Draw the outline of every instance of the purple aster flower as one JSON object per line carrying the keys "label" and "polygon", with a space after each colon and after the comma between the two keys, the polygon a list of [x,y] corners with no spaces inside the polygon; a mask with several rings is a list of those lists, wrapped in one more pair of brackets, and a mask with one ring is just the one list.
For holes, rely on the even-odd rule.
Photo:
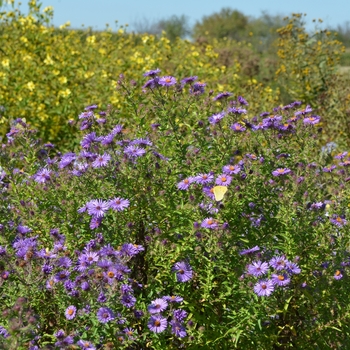
{"label": "purple aster flower", "polygon": [[84,340],[79,340],[77,343],[78,346],[83,350],[96,350],[96,349],[91,342]]}
{"label": "purple aster flower", "polygon": [[300,101],[295,101],[291,103],[291,104],[293,108],[301,105],[303,103]]}
{"label": "purple aster flower", "polygon": [[123,129],[123,126],[119,124],[118,124],[112,129],[111,134],[115,135],[120,134],[121,134]]}
{"label": "purple aster flower", "polygon": [[81,207],[76,211],[81,214],[82,213],[83,213],[87,211],[87,207],[85,206]]}
{"label": "purple aster flower", "polygon": [[158,87],[159,78],[157,77],[154,78],[149,80],[143,85],[143,89],[144,89],[148,88],[153,89]]}
{"label": "purple aster flower", "polygon": [[193,178],[193,182],[197,183],[198,184],[204,184],[211,183],[214,179],[214,175],[210,173],[208,174],[199,174]]}
{"label": "purple aster flower", "polygon": [[222,174],[218,176],[215,181],[215,184],[221,186],[226,186],[230,185],[231,181],[232,181],[232,177],[230,175],[224,174]]}
{"label": "purple aster flower", "polygon": [[274,290],[274,285],[271,280],[261,280],[255,284],[254,288],[254,292],[259,296],[267,296],[271,295]]}
{"label": "purple aster flower", "polygon": [[105,213],[109,208],[109,203],[105,201],[98,199],[97,200],[93,200],[89,201],[86,205],[87,209],[89,215],[91,215],[95,217],[103,217]]}
{"label": "purple aster flower", "polygon": [[215,207],[212,203],[205,203],[201,202],[199,205],[200,208],[208,213],[213,214],[214,214],[218,213],[219,209]]}
{"label": "purple aster flower", "polygon": [[92,143],[98,141],[98,139],[95,132],[92,132],[92,133],[85,135],[80,144],[81,144],[82,148],[86,149],[90,147]]}
{"label": "purple aster flower", "polygon": [[132,293],[133,291],[133,289],[131,285],[127,284],[122,284],[120,288],[121,292],[124,293]]}
{"label": "purple aster flower", "polygon": [[124,243],[126,244],[123,244],[121,249],[120,252],[123,255],[132,257],[133,256],[137,255],[139,252],[144,251],[144,247],[143,247],[140,245],[133,244],[129,243]]}
{"label": "purple aster flower", "polygon": [[274,114],[270,115],[266,118],[263,119],[263,123],[268,126],[279,125],[279,124],[282,120],[282,116],[278,115],[272,115]]}
{"label": "purple aster flower", "polygon": [[46,289],[51,290],[53,287],[55,283],[54,279],[53,278],[49,278],[51,279],[47,280],[45,285]]}
{"label": "purple aster flower", "polygon": [[154,144],[147,138],[140,138],[136,139],[130,142],[130,145],[138,145],[151,146]]}
{"label": "purple aster flower", "polygon": [[235,123],[231,125],[230,128],[232,130],[236,132],[242,132],[246,130],[246,128],[240,123]]}
{"label": "purple aster flower", "polygon": [[127,208],[129,207],[130,203],[128,199],[120,198],[121,197],[117,197],[115,198],[110,200],[109,203],[109,207],[114,210],[117,211],[122,211]]}
{"label": "purple aster flower", "polygon": [[230,107],[232,108],[228,108],[227,111],[230,114],[247,114],[247,110],[242,108]]}
{"label": "purple aster flower", "polygon": [[201,224],[201,227],[210,229],[214,229],[218,228],[218,221],[212,218],[206,218],[206,220],[205,218]]}
{"label": "purple aster flower", "polygon": [[171,333],[180,338],[183,338],[187,336],[187,333],[185,328],[181,323],[176,320],[172,320],[170,321],[171,329]]}
{"label": "purple aster flower", "polygon": [[129,294],[126,293],[125,295],[124,293],[121,299],[121,304],[128,308],[130,308],[134,306],[136,302],[136,298],[133,295]]}
{"label": "purple aster flower", "polygon": [[6,253],[6,247],[4,247],[0,245],[0,256],[4,256]]}
{"label": "purple aster flower", "polygon": [[174,319],[180,322],[181,322],[187,317],[188,313],[184,310],[180,309],[177,309],[173,311],[173,315]]}
{"label": "purple aster flower", "polygon": [[197,80],[199,78],[196,76],[190,76],[192,77],[187,77],[181,80],[181,85],[183,86],[187,84],[190,84]]}
{"label": "purple aster flower", "polygon": [[208,197],[213,200],[215,199],[214,193],[213,191],[213,187],[209,187],[205,186],[204,188],[203,186],[203,193]]}
{"label": "purple aster flower", "polygon": [[71,267],[72,263],[72,260],[68,257],[61,257],[61,259],[60,257],[56,263],[56,265],[63,268],[67,268]]}
{"label": "purple aster flower", "polygon": [[72,320],[76,315],[76,310],[77,310],[75,306],[73,305],[72,305],[68,307],[67,308],[65,311],[65,316],[68,320]]}
{"label": "purple aster flower", "polygon": [[97,217],[93,216],[91,219],[90,223],[89,225],[90,229],[95,229],[99,227],[102,222],[102,217]]}
{"label": "purple aster flower", "polygon": [[258,251],[260,251],[260,248],[258,246],[254,246],[254,247],[242,250],[238,253],[241,255],[247,255],[252,254]]}
{"label": "purple aster flower", "polygon": [[313,203],[310,205],[310,209],[313,210],[317,210],[324,209],[325,207],[325,203],[321,202],[316,202],[318,203]]}
{"label": "purple aster flower", "polygon": [[339,159],[341,160],[347,156],[348,154],[348,152],[341,152],[334,156],[335,159]]}
{"label": "purple aster flower", "polygon": [[175,78],[171,76],[165,76],[160,78],[158,84],[164,86],[171,86],[176,84],[176,78]]}
{"label": "purple aster flower", "polygon": [[194,95],[204,94],[203,93],[205,92],[205,88],[206,84],[202,82],[196,82],[191,86],[190,91],[190,93]]}
{"label": "purple aster flower", "polygon": [[85,107],[85,110],[88,111],[92,111],[98,108],[99,107],[95,104],[93,105],[92,105]]}
{"label": "purple aster flower", "polygon": [[68,336],[63,339],[56,342],[55,345],[58,348],[63,349],[74,343],[74,338],[72,336]]}
{"label": "purple aster flower", "polygon": [[82,254],[79,258],[80,259],[87,261],[88,264],[90,265],[97,262],[99,259],[99,254],[96,252],[90,251],[86,251],[86,252]]}
{"label": "purple aster flower", "polygon": [[158,67],[157,69],[151,70],[148,71],[143,74],[143,76],[148,77],[148,76],[153,77],[154,77],[160,73],[161,71]]}
{"label": "purple aster flower", "polygon": [[305,108],[299,111],[296,111],[295,114],[297,116],[302,115],[306,115],[304,114],[311,113],[312,111],[312,109],[308,104]]}
{"label": "purple aster flower", "polygon": [[111,266],[109,266],[103,274],[106,279],[109,284],[115,283],[114,282],[120,274],[117,270],[112,264]]}
{"label": "purple aster flower", "polygon": [[325,172],[332,172],[335,168],[336,170],[336,166],[334,165],[330,165],[332,166],[325,167],[322,169],[324,173]]}
{"label": "purple aster flower", "polygon": [[113,133],[111,133],[103,137],[101,141],[101,145],[107,146],[111,144],[112,144],[113,140],[115,136]]}
{"label": "purple aster flower", "polygon": [[10,274],[10,272],[6,270],[4,271],[2,271],[0,275],[0,276],[3,280],[7,280]]}
{"label": "purple aster flower", "polygon": [[115,317],[115,316],[111,309],[110,309],[106,307],[101,307],[97,312],[97,317],[100,323],[106,323],[116,318]]}
{"label": "purple aster flower", "polygon": [[244,156],[252,160],[258,160],[258,158],[255,154],[251,154],[249,153]]}
{"label": "purple aster flower", "polygon": [[0,326],[0,335],[4,338],[8,338],[10,335],[6,329],[2,326]]}
{"label": "purple aster flower", "polygon": [[195,178],[194,177],[190,177],[188,178],[187,178],[183,180],[177,184],[177,188],[180,190],[187,190],[191,184],[195,181]]}
{"label": "purple aster flower", "polygon": [[183,298],[179,296],[171,295],[173,296],[164,296],[163,299],[168,302],[173,303],[179,303],[183,301]]}
{"label": "purple aster flower", "polygon": [[177,281],[180,282],[186,282],[192,279],[193,273],[191,266],[188,263],[184,261],[180,261],[180,262],[175,263],[173,267],[172,268],[172,272],[176,272]]}
{"label": "purple aster flower", "polygon": [[248,265],[247,270],[248,273],[256,277],[266,274],[268,271],[269,267],[268,263],[259,261],[257,261],[250,264]]}
{"label": "purple aster flower", "polygon": [[242,105],[248,105],[248,103],[242,96],[238,96],[238,102]]}
{"label": "purple aster flower", "polygon": [[19,233],[24,235],[30,232],[32,232],[32,229],[26,226],[22,225],[18,225],[17,228],[17,232],[19,232]]}
{"label": "purple aster flower", "polygon": [[275,170],[272,173],[273,176],[280,176],[285,175],[290,173],[292,171],[288,168],[279,168]]}
{"label": "purple aster flower", "polygon": [[97,301],[101,303],[105,303],[107,300],[107,298],[103,292],[100,292],[99,297],[98,295]]}
{"label": "purple aster flower", "polygon": [[223,166],[222,170],[224,174],[228,174],[230,175],[234,174],[238,174],[241,170],[241,167],[238,165],[229,165],[231,164]]}
{"label": "purple aster flower", "polygon": [[137,319],[139,319],[143,317],[144,316],[144,312],[141,310],[134,310],[134,314]]}
{"label": "purple aster flower", "polygon": [[269,264],[270,266],[278,271],[285,269],[288,262],[288,260],[283,256],[274,256],[269,262]]}
{"label": "purple aster flower", "polygon": [[65,332],[61,329],[59,330],[56,332],[55,331],[54,337],[55,335],[56,339],[61,340],[65,337]]}
{"label": "purple aster flower", "polygon": [[166,300],[162,299],[158,298],[160,299],[156,299],[153,301],[151,303],[148,307],[148,309],[149,313],[154,314],[163,312],[167,308],[168,304]]}
{"label": "purple aster flower", "polygon": [[79,116],[79,119],[86,119],[94,116],[92,111],[84,111],[86,112],[82,112]]}
{"label": "purple aster flower", "polygon": [[268,112],[262,112],[260,115],[260,117],[265,117],[271,114]]}
{"label": "purple aster flower", "polygon": [[279,130],[286,131],[294,129],[294,126],[292,124],[286,123],[282,123],[284,124],[281,124],[277,126]]}
{"label": "purple aster flower", "polygon": [[166,328],[167,326],[167,322],[166,318],[159,316],[161,315],[157,315],[155,316],[151,316],[148,323],[148,327],[151,331],[155,333],[159,333],[163,332]]}
{"label": "purple aster flower", "polygon": [[331,219],[330,217],[330,222],[339,227],[341,227],[347,224],[347,220],[344,217],[340,216],[334,214],[332,217]]}
{"label": "purple aster flower", "polygon": [[45,263],[42,267],[42,269],[41,267],[43,273],[46,274],[50,274],[52,272],[53,268],[53,266],[47,263]]}
{"label": "purple aster flower", "polygon": [[47,169],[40,169],[34,176],[34,180],[39,183],[44,183],[50,180],[51,176],[51,171]]}
{"label": "purple aster flower", "polygon": [[95,168],[103,167],[107,165],[111,158],[111,156],[107,153],[102,154],[104,155],[98,155],[94,162],[92,163],[92,167]]}
{"label": "purple aster flower", "polygon": [[286,267],[287,271],[291,274],[299,274],[301,271],[300,267],[295,263],[294,263],[287,261],[286,263]]}
{"label": "purple aster flower", "polygon": [[314,125],[319,123],[321,118],[320,117],[316,115],[312,115],[312,116],[305,118],[304,118],[303,122],[306,126],[308,124],[310,125]]}
{"label": "purple aster flower", "polygon": [[214,114],[208,118],[209,122],[214,125],[218,123],[224,118],[225,114],[226,113],[222,112],[220,113]]}
{"label": "purple aster flower", "polygon": [[54,278],[54,281],[57,282],[62,282],[66,280],[70,275],[70,271],[68,270],[64,270],[57,272]]}
{"label": "purple aster flower", "polygon": [[334,275],[334,279],[339,280],[343,278],[343,275],[340,270],[336,270],[335,274]]}
{"label": "purple aster flower", "polygon": [[58,165],[60,169],[67,167],[70,164],[76,159],[76,154],[71,152],[64,154],[61,159],[61,160]]}
{"label": "purple aster flower", "polygon": [[72,292],[75,287],[76,287],[76,283],[70,280],[66,280],[64,283],[64,287],[67,292]]}
{"label": "purple aster flower", "polygon": [[142,148],[138,147],[134,145],[128,145],[124,150],[124,154],[128,156],[130,158],[135,158],[143,156],[146,152],[146,150]]}
{"label": "purple aster flower", "polygon": [[216,101],[227,98],[233,95],[232,93],[228,92],[224,92],[220,93],[212,99],[214,100],[212,101]]}
{"label": "purple aster flower", "polygon": [[287,274],[283,273],[284,274],[272,274],[271,279],[273,284],[276,285],[281,286],[285,286],[289,284],[291,280]]}

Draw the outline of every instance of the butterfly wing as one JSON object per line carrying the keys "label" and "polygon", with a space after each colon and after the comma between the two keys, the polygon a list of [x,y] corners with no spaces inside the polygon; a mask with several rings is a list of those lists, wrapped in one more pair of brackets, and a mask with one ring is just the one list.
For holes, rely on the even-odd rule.
{"label": "butterfly wing", "polygon": [[213,189],[214,196],[216,201],[220,201],[222,200],[224,196],[227,191],[227,187],[225,186],[214,186]]}

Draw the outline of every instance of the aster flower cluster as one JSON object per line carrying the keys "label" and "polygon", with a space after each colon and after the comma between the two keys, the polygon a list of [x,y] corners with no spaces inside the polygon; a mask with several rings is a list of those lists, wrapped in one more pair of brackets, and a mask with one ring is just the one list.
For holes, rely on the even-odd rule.
{"label": "aster flower cluster", "polygon": [[181,181],[177,185],[178,190],[188,190],[192,184],[201,186],[204,194],[211,199],[214,199],[213,190],[213,186],[229,186],[232,181],[234,176],[244,171],[244,163],[240,161],[239,163],[235,164],[228,164],[222,167],[222,173],[216,176],[213,172],[207,173],[201,173],[194,176],[188,177]]}
{"label": "aster flower cluster", "polygon": [[[53,240],[53,249],[41,248],[37,236],[27,237],[31,230],[28,226],[19,225],[17,229],[18,235],[12,245],[17,260],[15,269],[9,269],[9,275],[25,276],[30,273],[33,269],[41,271],[42,288],[52,293],[59,290],[65,292],[67,297],[71,300],[72,304],[66,306],[63,315],[69,321],[73,322],[76,318],[88,313],[93,312],[92,307],[96,308],[95,314],[98,321],[103,324],[115,320],[119,325],[127,322],[120,312],[124,310],[131,310],[137,301],[133,290],[142,288],[141,284],[129,277],[131,270],[127,265],[131,259],[144,250],[142,246],[129,243],[125,243],[118,249],[103,244],[104,240],[102,234],[97,234],[96,238],[89,241],[81,251],[76,251],[74,257],[67,253],[66,238],[58,229],[52,229],[50,233]],[[77,337],[71,334],[67,335],[61,330],[56,333],[56,346],[62,348],[74,343]],[[9,262],[10,251],[1,247],[1,259]],[[2,280],[9,279],[2,276]],[[83,309],[80,305],[86,305]],[[3,330],[4,335],[8,334]]]}
{"label": "aster flower cluster", "polygon": [[[171,76],[165,76],[161,77],[157,74],[162,71],[159,69],[154,69],[144,73],[144,77],[151,77],[143,86],[144,92],[148,89],[152,90],[161,87],[170,87],[176,85],[177,81],[175,77]],[[195,81],[199,78],[196,76],[192,76],[190,77],[186,77],[181,80],[181,84],[177,87],[179,91],[183,89],[186,85],[189,85],[189,93],[192,95],[199,95],[204,94],[206,83]]]}
{"label": "aster flower cluster", "polygon": [[128,208],[130,204],[129,200],[120,197],[116,197],[106,201],[100,199],[92,200],[88,202],[82,207],[78,209],[78,212],[81,213],[87,212],[91,217],[90,228],[95,229],[99,227],[102,223],[102,219],[105,215],[109,209],[119,212],[124,210]]}
{"label": "aster flower cluster", "polygon": [[[139,158],[143,157],[148,153],[154,158],[156,162],[169,160],[158,152],[149,138],[137,138],[132,140],[124,138],[124,128],[122,124],[117,124],[111,127],[111,131],[107,134],[98,135],[96,131],[92,131],[84,136],[80,143],[82,150],[79,152],[68,152],[62,155],[59,154],[54,157],[50,157],[50,153],[45,151],[45,154],[49,156],[45,159],[46,165],[38,169],[31,179],[40,184],[50,183],[63,173],[68,172],[70,175],[79,177],[84,175],[91,176],[91,170],[96,170],[104,168],[109,168],[116,169],[120,163],[136,163]],[[85,130],[93,128],[97,124],[101,124],[101,118],[97,119],[94,113],[97,105],[87,106],[85,111],[80,116],[80,129]],[[108,116],[107,112],[101,111],[99,115]],[[107,122],[103,117],[104,124]],[[54,147],[48,147],[49,150]]]}
{"label": "aster flower cluster", "polygon": [[[269,296],[279,287],[286,287],[290,285],[292,276],[301,272],[301,270],[297,264],[288,260],[284,255],[278,255],[272,257],[269,261],[255,260],[247,265],[244,277],[258,277],[259,281],[254,284],[253,291],[259,296]],[[254,255],[261,250],[256,245],[255,247],[241,251],[239,255]]]}
{"label": "aster flower cluster", "polygon": [[[336,287],[345,286],[350,258],[340,258],[336,248],[346,242],[348,209],[342,207],[341,197],[350,178],[347,167],[350,163],[348,151],[333,155],[333,147],[321,152],[320,163],[303,163],[309,156],[293,138],[316,137],[315,126],[321,121],[309,105],[300,110],[300,101],[248,118],[248,101],[229,92],[209,93],[200,106],[194,103],[205,90],[207,85],[194,76],[180,80],[169,75],[159,76],[160,70],[156,69],[143,74],[150,79],[143,87],[148,95],[143,94],[133,107],[139,103],[137,112],[148,118],[140,129],[143,138],[128,138],[133,131],[113,119],[119,115],[110,105],[106,111],[98,111],[98,105],[89,105],[79,117],[80,130],[86,130],[79,149],[50,157],[54,145],[46,144],[38,154],[38,160],[24,170],[8,167],[0,168],[1,214],[0,232],[9,240],[0,246],[0,284],[8,294],[22,283],[22,290],[32,285],[57,306],[57,320],[53,321],[55,347],[63,349],[73,347],[92,349],[110,346],[102,342],[112,339],[120,342],[124,348],[159,341],[160,346],[174,342],[173,347],[186,347],[187,340],[195,349],[210,332],[218,339],[228,330],[224,328],[228,315],[230,324],[240,316],[239,293],[227,286],[244,270],[240,290],[252,292],[247,296],[271,297],[267,301],[271,306],[300,280],[299,259],[289,260],[282,251],[295,251],[302,254],[303,274],[315,279],[320,276]],[[221,324],[208,324],[211,332],[204,331],[200,337],[188,337],[188,327],[193,318],[199,327],[205,306],[210,320],[220,314]],[[252,246],[234,254],[236,245],[265,240],[268,247],[278,247],[279,253]],[[24,121],[18,120],[7,136],[11,145],[21,135]],[[178,305],[184,301],[179,295],[162,295],[180,290],[187,294],[185,303],[191,303],[191,316]],[[341,178],[335,196],[322,181]],[[170,112],[176,124],[165,121],[169,97],[176,108]],[[99,228],[105,232],[86,242],[91,232],[84,224],[87,217],[92,231]],[[171,261],[168,279],[159,278],[158,270]],[[176,118],[188,111],[190,121],[183,128]],[[198,212],[201,218],[193,224],[195,237],[185,234]],[[300,232],[305,229],[305,247],[315,247],[308,257]],[[254,334],[244,320],[238,331]],[[291,226],[286,230],[290,236],[275,231],[287,222]],[[303,271],[315,258],[315,274]],[[158,152],[157,143],[169,153],[170,160]],[[306,291],[308,279],[300,288],[292,290],[297,294]],[[6,323],[0,330],[0,336],[9,337]],[[207,121],[196,121],[195,116],[210,114]],[[189,125],[191,129],[185,144],[181,138]],[[53,222],[63,228],[50,230],[51,240],[47,229]],[[40,334],[43,328],[39,321],[32,335]],[[23,200],[17,194],[17,190],[27,186]],[[329,259],[318,267],[321,254]],[[309,194],[304,187],[310,184],[316,185]],[[147,244],[147,250],[141,245],[123,242],[134,241]],[[168,161],[170,166],[162,168],[159,160]],[[104,242],[108,234],[114,246]],[[15,201],[8,203],[6,196],[14,196]],[[318,242],[316,238],[322,228],[322,239]],[[146,104],[162,99],[163,104]],[[182,104],[182,97],[194,105]],[[334,164],[325,163],[334,155]],[[257,310],[265,303],[258,303],[253,309]],[[182,205],[187,196],[190,202]],[[164,207],[164,213],[155,212]],[[76,216],[77,202],[80,206]],[[33,339],[33,350],[37,348]]]}
{"label": "aster flower cluster", "polygon": [[[302,110],[296,110],[301,104],[299,100],[281,108],[279,107],[274,109],[272,113],[266,112],[261,113],[260,116],[262,120],[258,122],[258,117],[254,117],[251,122],[242,117],[247,114],[247,109],[241,107],[244,106],[248,106],[248,102],[241,96],[238,96],[237,100],[231,100],[227,109],[212,115],[209,118],[209,123],[213,125],[220,123],[226,115],[229,119],[230,129],[237,133],[244,132],[249,128],[255,131],[260,130],[274,129],[282,133],[291,132],[295,132],[296,124],[301,118],[304,125],[315,125],[319,123],[321,119],[318,115],[310,115],[312,108],[308,106]],[[218,95],[213,99],[216,101],[231,96],[232,94],[226,92]],[[276,113],[281,110],[286,116],[285,121],[282,115]],[[294,115],[292,113],[294,109]]]}
{"label": "aster flower cluster", "polygon": [[[157,333],[161,333],[165,331],[169,324],[170,328],[170,332],[174,335],[179,338],[183,338],[187,336],[186,328],[184,325],[184,321],[188,315],[186,311],[181,309],[177,309],[174,307],[175,303],[181,303],[183,300],[183,298],[178,296],[164,296],[164,297],[153,300],[148,307],[148,312],[150,313],[150,317],[148,323],[148,327],[152,332]],[[168,315],[164,316],[165,311]],[[170,322],[167,320],[171,318]]]}

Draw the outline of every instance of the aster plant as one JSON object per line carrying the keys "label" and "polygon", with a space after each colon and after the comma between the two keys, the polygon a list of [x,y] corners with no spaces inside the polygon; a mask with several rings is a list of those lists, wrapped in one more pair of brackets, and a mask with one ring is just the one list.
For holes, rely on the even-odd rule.
{"label": "aster plant", "polygon": [[[117,88],[121,101],[138,122],[131,127],[111,104],[104,110],[93,103],[75,118],[82,135],[75,148],[60,152],[50,144],[41,144],[28,124],[22,119],[15,119],[1,149],[0,246],[0,286],[3,297],[0,343],[5,349],[15,338],[34,349],[79,347],[83,349],[111,348],[196,349],[229,348],[261,349],[276,348],[333,348],[350,346],[348,279],[350,260],[348,189],[350,160],[347,149],[325,154],[317,142],[322,118],[297,101],[286,106],[271,106],[258,116],[249,115],[250,103],[237,91],[213,94],[207,84],[194,77],[174,77],[155,69],[144,73],[145,77],[129,83],[121,76]],[[33,317],[22,317],[20,325],[16,325],[13,310],[19,297],[26,298],[26,309]],[[214,190],[215,186],[223,186],[224,194],[220,201],[215,201]]]}

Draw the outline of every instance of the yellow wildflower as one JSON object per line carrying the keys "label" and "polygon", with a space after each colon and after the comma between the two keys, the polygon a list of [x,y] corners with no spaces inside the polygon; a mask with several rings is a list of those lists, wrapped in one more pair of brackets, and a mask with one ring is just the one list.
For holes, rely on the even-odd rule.
{"label": "yellow wildflower", "polygon": [[31,91],[33,91],[35,88],[35,84],[31,81],[26,84],[26,88],[30,90]]}

